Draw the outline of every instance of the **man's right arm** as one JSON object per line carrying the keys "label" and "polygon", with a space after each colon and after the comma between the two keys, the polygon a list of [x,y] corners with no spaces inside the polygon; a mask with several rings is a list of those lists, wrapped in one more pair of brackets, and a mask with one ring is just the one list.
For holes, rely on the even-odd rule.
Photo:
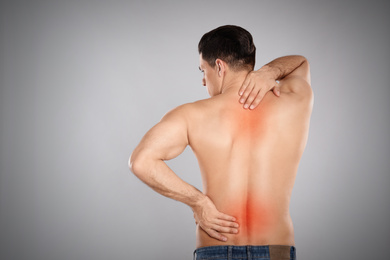
{"label": "man's right arm", "polygon": [[238,225],[235,218],[219,211],[209,197],[204,194],[193,186],[179,178],[168,166],[165,162],[174,158],[181,154],[188,144],[188,137],[186,113],[183,105],[166,114],[159,123],[149,130],[135,149],[129,159],[129,166],[132,172],[141,180],[157,192],[169,198],[179,201],[188,205],[193,210],[195,221],[209,236],[222,241],[227,241],[227,237],[222,233],[229,233],[234,234],[238,232]]}

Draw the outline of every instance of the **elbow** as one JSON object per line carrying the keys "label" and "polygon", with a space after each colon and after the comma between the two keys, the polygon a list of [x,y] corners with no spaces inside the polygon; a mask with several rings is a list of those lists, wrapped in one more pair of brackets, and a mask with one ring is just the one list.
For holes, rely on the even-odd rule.
{"label": "elbow", "polygon": [[296,57],[297,57],[301,60],[301,64],[305,62],[308,62],[308,60],[305,56],[301,55],[296,55]]}
{"label": "elbow", "polygon": [[295,59],[295,62],[297,62],[301,64],[303,64],[303,63],[308,61],[306,57],[302,55],[298,54],[295,54],[287,56]]}
{"label": "elbow", "polygon": [[301,65],[301,67],[305,68],[304,69],[304,72],[303,77],[309,85],[310,87],[311,85],[311,81],[310,68],[310,64],[308,60],[304,57],[302,56],[304,59]]}
{"label": "elbow", "polygon": [[128,162],[128,166],[131,172],[134,173],[133,166],[134,168],[134,162],[133,153],[132,153],[129,158]]}
{"label": "elbow", "polygon": [[133,174],[139,178],[140,178],[141,173],[144,172],[144,165],[146,165],[142,162],[144,161],[141,156],[137,153],[133,152],[130,157],[128,162],[128,166],[130,170]]}

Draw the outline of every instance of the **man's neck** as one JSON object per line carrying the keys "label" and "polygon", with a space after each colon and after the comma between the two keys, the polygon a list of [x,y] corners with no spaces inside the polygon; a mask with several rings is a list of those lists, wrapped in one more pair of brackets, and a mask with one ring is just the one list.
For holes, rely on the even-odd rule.
{"label": "man's neck", "polygon": [[221,90],[221,94],[229,93],[234,91],[238,92],[239,89],[242,85],[246,77],[250,71],[243,71],[233,72],[231,71],[227,73],[222,84]]}

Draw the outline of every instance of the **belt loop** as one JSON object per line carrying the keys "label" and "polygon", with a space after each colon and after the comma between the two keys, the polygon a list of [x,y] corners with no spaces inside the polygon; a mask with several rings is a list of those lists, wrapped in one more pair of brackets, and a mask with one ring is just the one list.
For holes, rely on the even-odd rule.
{"label": "belt loop", "polygon": [[228,260],[232,260],[232,246],[228,246],[228,250],[227,254],[228,252],[228,257],[227,258]]}
{"label": "belt loop", "polygon": [[196,260],[197,256],[196,250],[194,250],[193,255],[193,260]]}
{"label": "belt loop", "polygon": [[247,259],[249,260],[253,259],[251,257],[251,252],[250,251],[251,247],[249,246],[247,246]]}
{"label": "belt loop", "polygon": [[295,260],[296,258],[296,248],[293,246],[291,246],[290,252],[290,256],[292,260]]}

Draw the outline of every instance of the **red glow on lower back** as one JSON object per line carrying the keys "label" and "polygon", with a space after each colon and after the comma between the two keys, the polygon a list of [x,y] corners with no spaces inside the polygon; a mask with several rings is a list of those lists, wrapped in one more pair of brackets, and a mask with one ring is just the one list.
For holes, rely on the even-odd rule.
{"label": "red glow on lower back", "polygon": [[227,209],[227,213],[235,217],[240,226],[239,231],[239,235],[243,235],[249,238],[256,236],[263,235],[267,233],[274,226],[275,222],[275,215],[272,206],[258,200],[249,198],[247,201],[238,201],[230,203],[229,209]]}

